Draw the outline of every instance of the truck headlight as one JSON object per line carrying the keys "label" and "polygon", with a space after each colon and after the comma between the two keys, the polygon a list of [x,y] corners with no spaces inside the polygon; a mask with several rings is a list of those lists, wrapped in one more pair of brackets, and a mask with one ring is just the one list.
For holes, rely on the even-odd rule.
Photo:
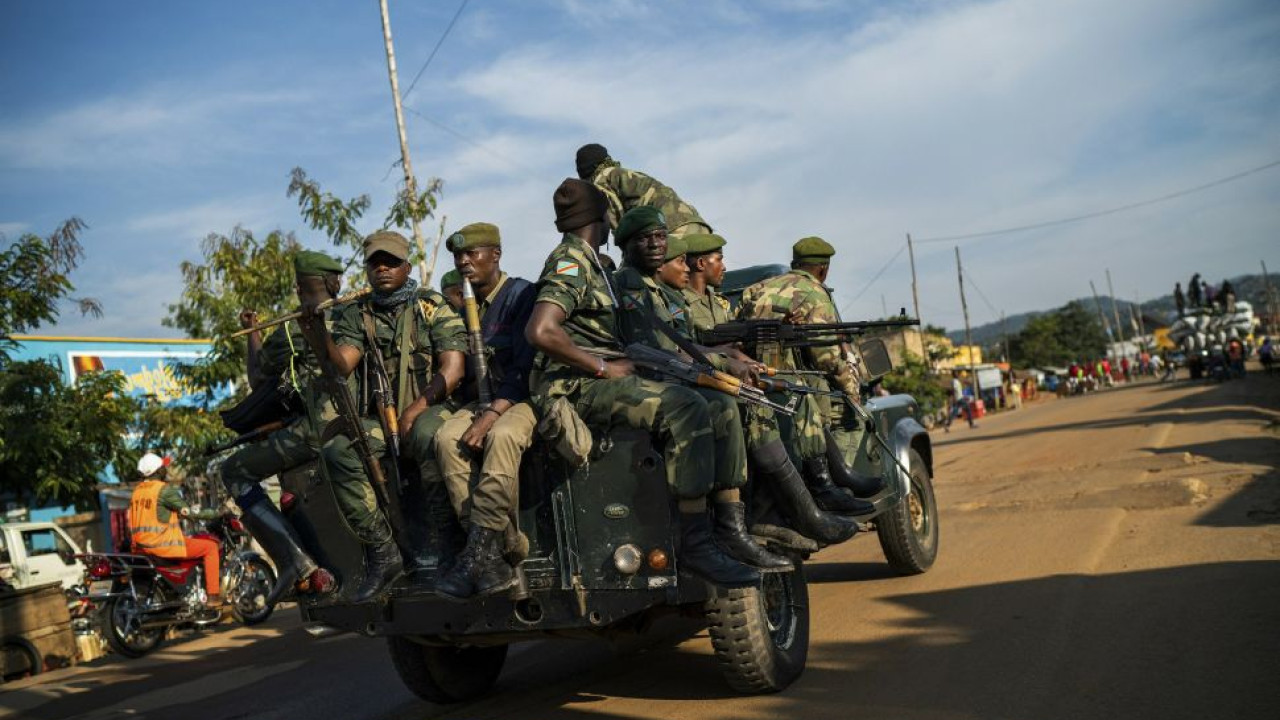
{"label": "truck headlight", "polygon": [[632,544],[625,544],[615,549],[613,556],[614,563],[617,570],[621,573],[627,575],[632,575],[638,572],[642,564],[644,556],[640,548]]}

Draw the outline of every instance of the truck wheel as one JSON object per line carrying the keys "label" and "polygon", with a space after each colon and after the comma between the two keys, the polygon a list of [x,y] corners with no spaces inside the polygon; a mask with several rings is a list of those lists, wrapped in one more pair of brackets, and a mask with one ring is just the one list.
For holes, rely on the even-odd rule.
{"label": "truck wheel", "polygon": [[102,617],[104,634],[110,647],[117,653],[128,658],[139,658],[154,650],[162,642],[165,632],[165,627],[141,628],[144,615],[133,597],[126,594],[108,598]]}
{"label": "truck wheel", "polygon": [[809,609],[807,583],[798,559],[794,571],[786,573],[765,573],[761,586],[721,591],[724,595],[707,600],[706,612],[713,649],[728,684],[736,691],[752,694],[779,692],[789,686],[804,671],[809,643]]}
{"label": "truck wheel", "polygon": [[438,646],[421,644],[409,638],[393,636],[388,638],[389,651],[394,665],[401,679],[408,688],[422,699],[439,704],[450,704],[473,699],[487,692],[498,678],[506,659],[508,648],[507,644],[480,647]]}
{"label": "truck wheel", "polygon": [[909,466],[911,473],[911,493],[902,503],[876,519],[878,538],[889,565],[899,574],[910,575],[923,573],[931,567],[937,556],[939,535],[937,506],[930,474],[926,464],[915,448],[909,450]]}

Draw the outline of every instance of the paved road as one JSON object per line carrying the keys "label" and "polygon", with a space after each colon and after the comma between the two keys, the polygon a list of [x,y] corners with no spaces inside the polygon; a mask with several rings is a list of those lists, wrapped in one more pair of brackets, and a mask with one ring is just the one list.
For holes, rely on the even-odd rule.
{"label": "paved road", "polygon": [[807,671],[793,687],[775,696],[742,698],[730,693],[719,678],[704,630],[690,621],[664,621],[651,636],[607,642],[564,641],[532,643],[515,647],[492,698],[447,709],[416,700],[396,680],[381,642],[352,636],[313,640],[303,634],[293,613],[285,611],[264,628],[230,630],[180,643],[141,661],[106,660],[0,690],[0,717],[53,718],[161,717],[185,720],[212,718],[765,718],[1280,718],[1280,378],[1253,377],[1224,385],[1141,385],[1068,400],[1052,400],[936,436],[938,489],[943,518],[941,559],[930,573],[909,579],[889,576],[876,540],[865,538],[821,553],[809,569],[813,634]]}

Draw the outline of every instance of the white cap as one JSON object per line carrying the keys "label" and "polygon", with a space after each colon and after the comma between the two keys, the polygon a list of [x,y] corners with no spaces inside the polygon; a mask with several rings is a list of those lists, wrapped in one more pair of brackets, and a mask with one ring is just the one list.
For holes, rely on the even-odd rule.
{"label": "white cap", "polygon": [[138,460],[137,469],[140,476],[145,478],[151,476],[161,468],[169,465],[170,461],[168,457],[163,458],[153,453],[146,453]]}

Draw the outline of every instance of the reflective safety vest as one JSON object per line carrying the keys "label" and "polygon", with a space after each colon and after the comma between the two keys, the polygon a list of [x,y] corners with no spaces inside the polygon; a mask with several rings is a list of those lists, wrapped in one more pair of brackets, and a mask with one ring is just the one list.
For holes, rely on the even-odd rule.
{"label": "reflective safety vest", "polygon": [[128,519],[133,545],[137,550],[160,557],[184,557],[186,553],[185,540],[179,522],[179,513],[171,512],[168,523],[161,523],[158,517],[159,496],[166,484],[161,480],[148,480],[140,484],[134,491],[131,498],[128,514]]}

